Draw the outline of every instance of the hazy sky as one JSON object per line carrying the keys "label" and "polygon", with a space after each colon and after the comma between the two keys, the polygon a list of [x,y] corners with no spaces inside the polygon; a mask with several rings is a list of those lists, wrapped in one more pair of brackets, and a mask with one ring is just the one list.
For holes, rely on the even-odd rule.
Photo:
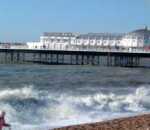
{"label": "hazy sky", "polygon": [[144,27],[146,25],[150,26],[150,0],[0,0],[0,41],[32,41],[38,40],[41,34],[46,31],[53,32],[57,31],[74,32],[83,32],[81,33],[88,32],[127,32],[135,29]]}

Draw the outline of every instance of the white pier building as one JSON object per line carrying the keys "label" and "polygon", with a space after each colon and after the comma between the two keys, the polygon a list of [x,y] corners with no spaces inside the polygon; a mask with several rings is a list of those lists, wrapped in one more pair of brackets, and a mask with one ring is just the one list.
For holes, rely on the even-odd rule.
{"label": "white pier building", "polygon": [[148,48],[150,51],[150,30],[146,27],[143,29],[136,30],[128,33],[123,34],[107,33],[89,33],[85,34],[71,33],[52,33],[54,32],[49,33],[47,32],[42,35],[39,42],[28,42],[27,44],[29,49],[41,49],[60,50],[92,50],[111,49],[120,49],[124,50],[124,49],[128,50],[137,49],[143,49],[143,48],[147,50]]}

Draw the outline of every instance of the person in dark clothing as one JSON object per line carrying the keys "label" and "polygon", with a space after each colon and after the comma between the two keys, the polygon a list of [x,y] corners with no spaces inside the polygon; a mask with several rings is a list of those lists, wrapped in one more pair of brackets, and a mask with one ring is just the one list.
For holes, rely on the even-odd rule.
{"label": "person in dark clothing", "polygon": [[11,125],[6,123],[5,120],[5,114],[7,113],[3,112],[2,113],[0,116],[0,130],[2,130],[4,126],[5,127],[9,127],[10,130],[11,130]]}

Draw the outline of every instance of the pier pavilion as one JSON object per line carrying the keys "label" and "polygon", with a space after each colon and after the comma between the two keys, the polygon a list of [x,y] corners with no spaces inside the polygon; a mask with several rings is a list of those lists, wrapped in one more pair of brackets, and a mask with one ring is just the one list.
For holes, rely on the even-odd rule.
{"label": "pier pavilion", "polygon": [[89,33],[85,34],[73,33],[64,33],[58,32],[56,33],[52,32],[48,33],[44,33],[40,38],[40,41],[38,42],[28,42],[27,44],[29,49],[40,49],[59,50],[77,50],[81,51],[83,50],[90,51],[106,49],[114,49],[127,50],[131,51],[136,49],[140,50],[144,49],[148,50],[150,47],[150,31],[147,26],[145,28],[132,31],[128,33]]}

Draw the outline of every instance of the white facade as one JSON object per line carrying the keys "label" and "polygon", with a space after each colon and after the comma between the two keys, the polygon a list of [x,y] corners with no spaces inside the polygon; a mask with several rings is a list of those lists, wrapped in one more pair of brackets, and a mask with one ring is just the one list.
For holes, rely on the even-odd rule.
{"label": "white facade", "polygon": [[27,42],[27,45],[29,49],[41,49],[43,45],[43,43],[39,42]]}
{"label": "white facade", "polygon": [[67,33],[44,33],[44,35],[40,37],[40,41],[38,42],[28,42],[27,44],[29,49],[43,49],[58,50],[75,49],[73,50],[80,49],[88,49],[107,48],[127,48],[125,49],[134,48],[140,48],[144,47],[144,45],[146,38],[150,39],[150,31],[147,28],[138,30],[125,34],[120,34],[102,33],[91,33],[85,34]]}
{"label": "white facade", "polygon": [[124,36],[121,41],[121,46],[126,47],[133,48],[138,47],[139,48],[144,46],[144,38],[145,37],[134,34],[128,34]]}
{"label": "white facade", "polygon": [[44,33],[44,35],[40,37],[40,41],[38,42],[28,42],[27,44],[30,50],[31,49],[47,49],[60,50],[64,50],[68,48],[68,46],[74,43],[76,38],[72,33]]}

